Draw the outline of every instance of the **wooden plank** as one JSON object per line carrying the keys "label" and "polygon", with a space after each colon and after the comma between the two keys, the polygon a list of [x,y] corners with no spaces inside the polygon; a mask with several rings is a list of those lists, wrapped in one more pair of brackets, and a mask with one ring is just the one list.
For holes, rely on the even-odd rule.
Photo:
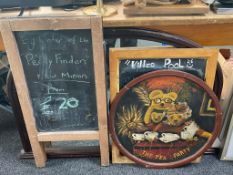
{"label": "wooden plank", "polygon": [[37,167],[44,167],[47,159],[47,157],[42,143],[39,143],[37,136],[37,132],[35,124],[35,120],[33,116],[33,111],[31,102],[27,87],[22,64],[20,59],[20,55],[16,44],[15,38],[10,27],[10,24],[6,21],[2,21],[0,26],[4,43],[5,47],[6,45],[6,50],[13,75],[16,88],[20,103],[22,109],[27,130],[29,136],[32,149]]}
{"label": "wooden plank", "polygon": [[[118,67],[119,69],[119,63],[117,55],[114,53],[113,49],[110,49],[109,54],[109,60],[110,82],[110,103],[112,103],[115,97],[119,91],[119,72]],[[116,145],[112,141],[111,153],[112,151],[112,163],[114,164],[131,163],[135,163],[128,158],[128,157],[121,155],[120,151],[119,150]]]}
{"label": "wooden plank", "polygon": [[[233,28],[233,24],[226,23],[224,24],[213,24],[193,25],[178,25],[166,26],[156,25],[148,27],[143,27],[146,29],[155,30],[159,30],[171,33],[185,37],[189,39],[202,45],[208,46],[221,45],[233,45],[233,34],[232,32]],[[0,51],[5,51],[4,47],[3,42],[0,35]],[[141,24],[141,26],[136,26],[138,27],[142,27],[145,25]]]}
{"label": "wooden plank", "polygon": [[109,63],[110,79],[110,103],[112,103],[117,93],[118,91],[119,93],[119,72],[118,67],[119,69],[119,63],[118,59],[116,55],[112,49],[110,49],[109,54]]}
{"label": "wooden plank", "polygon": [[[206,68],[206,74],[205,81],[208,86],[212,89],[213,89],[214,85],[215,78],[216,74],[217,66],[217,59],[219,54],[219,50],[214,48],[211,52],[208,53],[208,58]],[[213,59],[216,58],[215,60]]]}
{"label": "wooden plank", "polygon": [[199,15],[204,14],[209,12],[209,8],[207,5],[203,4],[191,4],[189,5],[175,5],[157,6],[147,6],[142,8],[134,6],[129,6],[124,8],[123,10],[124,14],[129,15],[194,15],[192,14]]}
{"label": "wooden plank", "polygon": [[[109,164],[109,153],[108,136],[107,115],[107,97],[106,93],[107,87],[106,89],[105,68],[105,62],[104,55],[103,40],[102,23],[101,18],[95,17],[94,16],[91,20],[92,35],[93,43],[93,49],[94,47],[93,53],[94,67],[95,73],[96,93],[96,98],[98,106],[97,105],[98,120],[100,144],[101,161],[101,165],[104,166],[108,166]],[[102,43],[98,42],[102,40]]]}
{"label": "wooden plank", "polygon": [[103,18],[103,21],[104,27],[135,27],[142,26],[146,27],[151,26],[163,26],[184,25],[197,25],[218,24],[227,24],[225,23],[232,24],[233,22],[233,15],[217,15],[212,12],[210,12],[204,15],[196,15],[170,16],[139,16],[128,16],[123,13],[123,8],[125,8],[118,3],[115,4],[115,6],[118,10],[118,14],[107,18]]}
{"label": "wooden plank", "polygon": [[189,39],[202,45],[208,46],[221,45],[233,45],[233,32],[232,34],[233,27],[233,23],[227,23],[223,24],[206,24],[192,25],[194,24],[186,25],[174,25],[170,26],[152,25],[149,27],[144,27],[144,28],[152,30],[159,30],[167,32],[185,37]]}
{"label": "wooden plank", "polygon": [[53,141],[68,141],[91,140],[99,140],[99,132],[97,131],[67,131],[65,132],[39,132],[38,135],[38,139],[40,142]]}
{"label": "wooden plank", "polygon": [[25,18],[17,19],[18,20],[13,19],[10,21],[11,27],[13,31],[24,31],[43,30],[52,30],[71,29],[85,29],[90,28],[90,17],[86,16],[87,17],[70,17],[68,21],[67,18],[60,18],[56,17],[44,18],[28,18],[30,19]]}
{"label": "wooden plank", "polygon": [[0,51],[5,51],[5,50],[2,37],[1,32],[0,34]]}
{"label": "wooden plank", "polygon": [[[172,25],[197,25],[204,24],[202,25],[213,24],[227,24],[225,23],[232,24],[233,22],[233,15],[219,15],[212,13],[214,12],[208,12],[210,13],[204,15],[200,15],[192,16],[194,15],[182,16],[157,16],[135,17],[127,17],[127,16],[123,14],[123,7],[120,2],[116,2],[114,3],[110,3],[115,6],[116,9],[118,9],[118,14],[110,17],[104,18],[103,19],[103,26],[106,27],[110,27],[137,26],[141,26]],[[61,9],[54,9],[46,7],[40,7],[42,8],[25,10],[23,17],[46,17],[51,16],[55,17],[68,16],[72,17],[77,16],[83,16],[82,9],[73,11],[65,11]],[[1,11],[0,15],[0,19],[17,17],[20,11],[16,10],[12,10],[10,11]]]}

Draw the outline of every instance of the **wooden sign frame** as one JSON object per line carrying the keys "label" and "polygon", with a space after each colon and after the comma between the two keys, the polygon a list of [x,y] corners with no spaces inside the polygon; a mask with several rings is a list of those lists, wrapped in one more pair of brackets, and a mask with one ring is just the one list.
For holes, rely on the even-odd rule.
{"label": "wooden sign frame", "polygon": [[[200,57],[207,60],[206,66],[205,77],[205,81],[210,88],[213,89],[214,82],[215,78],[217,64],[217,60],[219,53],[218,49],[212,48],[167,48],[149,47],[145,48],[141,47],[134,48],[127,47],[129,48],[111,48],[110,51],[109,61],[110,63],[110,98],[111,104],[120,90],[119,85],[119,66],[121,60],[129,59],[145,59],[174,58],[195,58]],[[112,163],[134,163],[126,157],[122,155],[114,143],[112,143]]]}
{"label": "wooden sign frame", "polygon": [[[103,43],[102,20],[100,16],[86,16],[84,17],[73,17],[29,18],[18,18],[6,19],[1,21],[1,32],[14,79],[18,96],[22,110],[33,153],[37,167],[44,167],[47,157],[43,143],[53,141],[68,141],[91,140],[99,140],[100,145],[101,165],[104,166],[109,166],[109,155],[107,121],[107,106],[105,98],[106,96],[106,90],[105,67]],[[93,54],[94,71],[96,90],[96,99],[98,119],[98,124],[99,130],[93,131],[78,131],[44,132],[38,132],[34,116],[31,99],[30,98],[23,67],[21,60],[19,51],[15,37],[13,32],[20,31],[51,30],[65,30],[67,29],[91,29]]]}

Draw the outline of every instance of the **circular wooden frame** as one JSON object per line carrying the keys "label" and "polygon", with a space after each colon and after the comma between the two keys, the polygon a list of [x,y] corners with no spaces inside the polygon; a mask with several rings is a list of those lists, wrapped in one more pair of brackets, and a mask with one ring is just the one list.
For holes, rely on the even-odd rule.
{"label": "circular wooden frame", "polygon": [[[213,91],[205,84],[205,82],[198,78],[188,73],[172,70],[161,70],[157,71],[153,71],[138,77],[130,82],[120,90],[116,97],[111,105],[110,116],[110,130],[113,141],[116,145],[122,154],[126,156],[133,161],[137,163],[146,167],[153,168],[172,168],[181,166],[187,164],[191,162],[203,154],[207,149],[211,147],[214,141],[217,137],[220,131],[221,121],[221,116],[222,114],[220,106],[217,98]],[[209,96],[212,100],[216,110],[216,114],[214,128],[212,133],[212,137],[207,140],[207,141],[197,152],[186,158],[175,162],[164,163],[160,163],[150,162],[139,158],[132,154],[126,149],[123,146],[120,142],[117,136],[115,129],[115,117],[118,104],[122,96],[130,89],[137,84],[147,79],[159,77],[161,77],[162,76],[174,76],[179,78],[183,78],[190,81],[194,83],[204,90]]]}

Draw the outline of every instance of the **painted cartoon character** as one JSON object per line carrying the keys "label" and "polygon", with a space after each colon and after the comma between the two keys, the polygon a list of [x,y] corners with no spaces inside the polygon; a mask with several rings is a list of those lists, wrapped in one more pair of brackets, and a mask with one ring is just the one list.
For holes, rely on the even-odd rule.
{"label": "painted cartoon character", "polygon": [[175,101],[177,97],[177,93],[174,92],[164,93],[160,90],[154,90],[149,94],[149,98],[151,102],[145,114],[144,121],[145,124],[156,123],[157,123],[161,122],[166,115],[166,112],[170,109],[175,105]]}
{"label": "painted cartoon character", "polygon": [[145,138],[150,138],[145,140],[152,142],[158,139],[163,142],[167,143],[181,139],[184,140],[194,140],[196,136],[207,138],[211,137],[210,133],[201,129],[191,118],[192,114],[192,110],[186,102],[181,102],[177,101],[178,95],[176,92],[165,93],[161,90],[154,90],[150,92],[145,86],[141,86],[134,89],[139,98],[147,107],[147,109],[143,119],[144,123],[149,129],[148,131],[156,133],[161,133],[155,137],[147,137],[148,133]]}
{"label": "painted cartoon character", "polygon": [[189,119],[192,115],[192,110],[191,110],[186,102],[176,102],[172,107],[167,110],[166,115],[166,120],[165,120],[162,122],[171,126],[179,126],[181,125]]}

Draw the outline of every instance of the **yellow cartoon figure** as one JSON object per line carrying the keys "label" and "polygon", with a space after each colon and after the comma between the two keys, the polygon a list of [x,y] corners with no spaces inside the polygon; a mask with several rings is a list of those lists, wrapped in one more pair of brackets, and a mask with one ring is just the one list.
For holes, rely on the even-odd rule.
{"label": "yellow cartoon figure", "polygon": [[153,123],[157,123],[161,122],[164,117],[166,116],[166,112],[171,108],[173,107],[177,98],[177,93],[174,92],[164,93],[160,90],[154,90],[149,94],[149,98],[151,102],[146,112],[144,119],[144,123],[147,124]]}
{"label": "yellow cartoon figure", "polygon": [[165,120],[162,122],[171,126],[179,126],[183,124],[185,122],[190,118],[192,114],[192,110],[191,110],[186,102],[176,102],[176,103],[173,107],[173,108],[168,109],[167,113],[166,114],[166,120]]}

